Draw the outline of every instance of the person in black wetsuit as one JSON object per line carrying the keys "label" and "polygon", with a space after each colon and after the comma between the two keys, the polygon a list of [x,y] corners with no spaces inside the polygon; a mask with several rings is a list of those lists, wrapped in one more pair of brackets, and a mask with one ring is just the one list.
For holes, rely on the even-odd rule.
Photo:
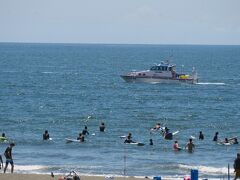
{"label": "person in black wetsuit", "polygon": [[153,145],[153,140],[151,139],[150,138],[149,142],[150,140],[149,145]]}
{"label": "person in black wetsuit", "polygon": [[133,143],[132,138],[132,134],[130,132],[124,142],[125,143]]}
{"label": "person in black wetsuit", "polygon": [[50,137],[48,131],[46,129],[45,132],[43,135],[43,140],[49,140]]}
{"label": "person in black wetsuit", "polygon": [[104,132],[105,130],[105,123],[104,125],[103,121],[99,127],[100,132]]}
{"label": "person in black wetsuit", "polygon": [[220,133],[216,132],[214,137],[213,140],[214,141],[218,141],[218,134]]}
{"label": "person in black wetsuit", "polygon": [[204,136],[201,130],[199,133],[199,140],[204,140]]}
{"label": "person in black wetsuit", "polygon": [[87,127],[86,125],[82,132],[83,135],[89,135],[89,133],[87,129]]}

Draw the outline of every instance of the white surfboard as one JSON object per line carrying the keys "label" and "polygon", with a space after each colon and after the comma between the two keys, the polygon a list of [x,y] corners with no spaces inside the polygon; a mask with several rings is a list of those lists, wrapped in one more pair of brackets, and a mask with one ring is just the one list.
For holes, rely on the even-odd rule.
{"label": "white surfboard", "polygon": [[172,133],[173,136],[179,133],[179,131],[176,131]]}
{"label": "white surfboard", "polygon": [[66,138],[65,137],[66,143],[76,142],[80,143],[81,141],[76,139]]}

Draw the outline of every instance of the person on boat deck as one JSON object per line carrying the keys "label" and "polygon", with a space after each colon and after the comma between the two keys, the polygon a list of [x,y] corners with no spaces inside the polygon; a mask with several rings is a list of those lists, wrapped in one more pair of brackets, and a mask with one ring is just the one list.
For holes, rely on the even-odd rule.
{"label": "person on boat deck", "polygon": [[178,151],[182,149],[179,147],[178,141],[175,141],[173,146],[173,150],[177,150]]}
{"label": "person on boat deck", "polygon": [[213,140],[214,141],[218,141],[218,134],[220,133],[216,132],[214,137]]}
{"label": "person on boat deck", "polygon": [[191,138],[190,138],[188,143],[186,144],[185,148],[188,149],[188,152],[193,152],[193,151],[195,147],[195,145],[193,143]]}
{"label": "person on boat deck", "polygon": [[150,138],[149,142],[150,140],[149,145],[153,145],[153,140],[151,139]]}
{"label": "person on boat deck", "polygon": [[105,123],[104,125],[103,121],[99,127],[100,132],[104,132],[105,130]]}
{"label": "person on boat deck", "polygon": [[238,179],[239,177],[240,179],[240,152],[239,154],[238,152],[237,157],[234,162],[234,166],[233,164],[235,175],[234,180]]}
{"label": "person on boat deck", "polygon": [[132,134],[130,132],[124,142],[125,143],[133,143],[135,141],[132,141]]}
{"label": "person on boat deck", "polygon": [[201,130],[199,133],[199,140],[204,140],[204,136]]}
{"label": "person on boat deck", "polygon": [[89,133],[87,129],[87,127],[86,125],[82,132],[83,135],[89,135]]}
{"label": "person on boat deck", "polygon": [[43,135],[43,140],[48,140],[50,137],[48,131],[49,130],[45,130],[45,133]]}
{"label": "person on boat deck", "polygon": [[78,135],[77,140],[80,140],[80,142],[84,142],[85,139],[83,134],[81,133],[79,133],[79,137]]}
{"label": "person on boat deck", "polygon": [[170,133],[168,128],[166,126],[165,131],[165,133],[164,138],[168,140],[172,140],[173,136],[172,133]]}

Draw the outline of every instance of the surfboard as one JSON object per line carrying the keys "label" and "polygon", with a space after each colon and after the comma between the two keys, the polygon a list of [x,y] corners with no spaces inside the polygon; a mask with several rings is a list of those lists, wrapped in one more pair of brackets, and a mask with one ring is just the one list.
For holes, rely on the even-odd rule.
{"label": "surfboard", "polygon": [[144,146],[146,144],[139,142],[134,142],[130,143],[126,143],[124,144],[135,145],[140,146]]}
{"label": "surfboard", "polygon": [[128,136],[125,135],[123,135],[118,137],[122,138],[126,138]]}
{"label": "surfboard", "polygon": [[179,133],[179,131],[176,131],[172,133],[173,136]]}
{"label": "surfboard", "polygon": [[76,139],[66,138],[65,137],[66,143],[76,142],[80,143],[81,141]]}
{"label": "surfboard", "polygon": [[236,135],[235,137],[229,138],[228,137],[228,142],[227,143],[223,141],[225,140],[221,141],[218,141],[217,144],[222,145],[226,145],[227,146],[235,144],[234,143],[234,139],[238,137]]}

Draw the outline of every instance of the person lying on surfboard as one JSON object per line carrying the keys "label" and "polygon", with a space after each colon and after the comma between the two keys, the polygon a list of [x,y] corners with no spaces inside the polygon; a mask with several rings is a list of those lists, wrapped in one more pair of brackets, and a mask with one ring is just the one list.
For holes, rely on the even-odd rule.
{"label": "person lying on surfboard", "polygon": [[234,144],[238,144],[238,142],[237,138],[234,138],[233,143]]}

